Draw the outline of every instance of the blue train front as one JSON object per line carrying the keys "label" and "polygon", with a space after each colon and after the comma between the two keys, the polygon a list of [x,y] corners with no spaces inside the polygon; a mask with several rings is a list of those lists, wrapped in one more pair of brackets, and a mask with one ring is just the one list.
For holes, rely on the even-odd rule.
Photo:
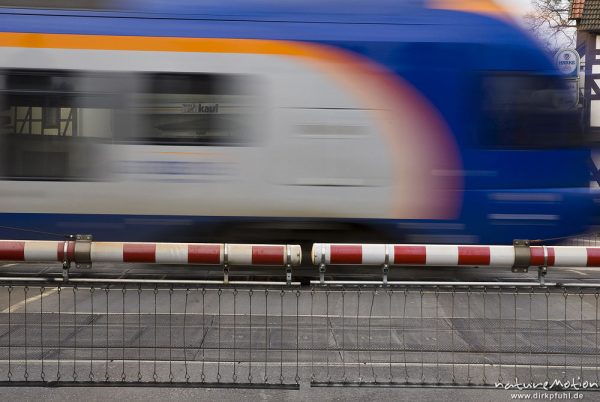
{"label": "blue train front", "polygon": [[423,243],[508,243],[517,238],[555,238],[585,232],[596,213],[589,184],[590,150],[582,134],[577,108],[563,106],[566,86],[547,55],[493,3],[452,0],[394,2],[385,0],[366,5],[359,2],[275,3],[268,2],[216,4],[119,2],[91,11],[0,9],[0,114],[2,123],[0,217],[2,238],[45,238],[52,234],[92,233],[98,240],[243,241],[399,241]]}

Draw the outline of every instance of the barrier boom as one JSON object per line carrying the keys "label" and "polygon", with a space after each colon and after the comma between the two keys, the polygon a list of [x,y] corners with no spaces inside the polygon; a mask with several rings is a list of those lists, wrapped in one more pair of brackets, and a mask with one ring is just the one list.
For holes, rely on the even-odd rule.
{"label": "barrier boom", "polygon": [[95,242],[84,238],[71,241],[36,241],[26,240],[22,241],[0,240],[0,260],[11,261],[42,262],[54,262],[88,264],[97,262],[112,263],[138,263],[227,265],[296,266],[300,265],[302,256],[300,246],[296,245],[201,243],[145,243],[123,242]]}
{"label": "barrier boom", "polygon": [[521,268],[536,267],[600,267],[600,247],[566,246],[531,246],[527,243],[510,246],[435,245],[379,244],[343,244],[315,243],[312,249],[312,261],[314,265],[381,265],[464,266],[480,266]]}

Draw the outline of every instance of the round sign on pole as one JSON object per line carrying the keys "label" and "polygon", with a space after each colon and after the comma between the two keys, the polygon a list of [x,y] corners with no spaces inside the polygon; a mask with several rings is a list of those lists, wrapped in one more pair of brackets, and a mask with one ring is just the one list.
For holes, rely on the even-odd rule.
{"label": "round sign on pole", "polygon": [[561,73],[570,77],[577,77],[579,72],[580,62],[580,58],[578,52],[574,49],[564,49],[556,52],[555,60],[557,67]]}

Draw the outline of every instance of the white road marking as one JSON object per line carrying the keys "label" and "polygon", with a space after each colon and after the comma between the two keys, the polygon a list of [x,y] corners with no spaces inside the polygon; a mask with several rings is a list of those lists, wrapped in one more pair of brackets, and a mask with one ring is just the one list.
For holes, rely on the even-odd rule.
{"label": "white road marking", "polygon": [[549,269],[553,271],[594,271],[599,272],[600,268],[598,267],[550,267]]}
{"label": "white road marking", "polygon": [[14,304],[3,310],[0,313],[6,313],[11,312],[11,313],[18,309],[22,307],[27,303],[35,302],[36,301],[40,299],[41,297],[45,297],[57,292],[58,288],[56,286],[55,288],[49,289],[42,293],[38,293],[34,296],[25,299],[15,304]]}
{"label": "white road marking", "polygon": [[576,269],[568,269],[568,271],[579,275],[582,276],[589,276],[589,274]]}
{"label": "white road marking", "polygon": [[17,265],[16,263],[8,263],[10,264],[5,264],[1,266],[3,267],[11,267]]}

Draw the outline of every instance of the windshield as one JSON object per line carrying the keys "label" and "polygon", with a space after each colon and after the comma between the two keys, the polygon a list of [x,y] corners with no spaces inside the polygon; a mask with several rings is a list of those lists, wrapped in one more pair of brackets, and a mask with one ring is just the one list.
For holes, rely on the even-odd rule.
{"label": "windshield", "polygon": [[483,77],[479,90],[481,102],[480,122],[477,126],[476,141],[478,146],[489,148],[525,149],[575,147],[584,145],[582,118],[582,109],[578,103],[577,81],[570,82],[557,76],[520,73],[507,74],[489,74]]}

